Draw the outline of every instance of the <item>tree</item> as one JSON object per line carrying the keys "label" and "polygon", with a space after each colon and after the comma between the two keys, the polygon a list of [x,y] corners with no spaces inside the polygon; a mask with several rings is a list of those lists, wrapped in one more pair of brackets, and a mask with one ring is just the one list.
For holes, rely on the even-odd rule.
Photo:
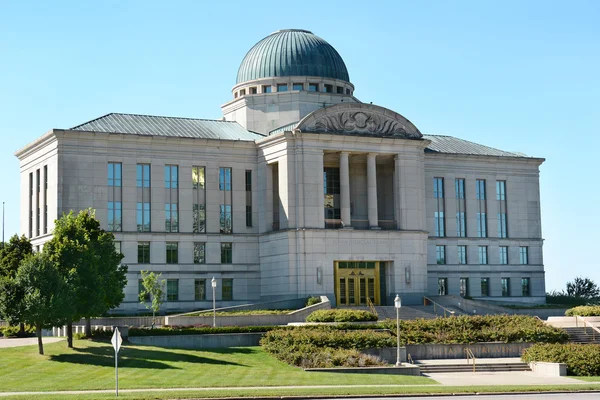
{"label": "tree", "polygon": [[19,237],[16,233],[10,239],[8,243],[4,243],[0,250],[0,317],[7,320],[12,325],[19,324],[20,328],[19,335],[23,336],[25,333],[24,323],[18,319],[16,309],[19,303],[22,299],[22,294],[15,286],[11,284],[11,280],[15,278],[20,265],[24,259],[33,254],[33,248],[29,239],[24,236]]}
{"label": "tree", "polygon": [[39,354],[44,354],[42,338],[42,329],[64,324],[73,313],[74,305],[71,300],[68,286],[63,276],[57,269],[54,263],[46,256],[42,254],[36,254],[24,260],[16,275],[15,279],[11,281],[10,286],[14,286],[14,290],[23,292],[23,297],[18,307],[18,318],[36,328],[36,335],[38,339]]}
{"label": "tree", "polygon": [[86,319],[86,335],[91,336],[91,317],[100,316],[109,310],[118,306],[124,298],[123,290],[127,282],[127,266],[119,263],[124,256],[115,250],[113,234],[102,229],[92,209],[86,209],[75,215],[72,211],[55,221],[55,227],[52,239],[44,245],[44,251],[56,265],[65,278],[70,290],[72,302],[76,305],[74,312],[67,324],[68,347],[72,347],[72,322],[82,318]]}
{"label": "tree", "polygon": [[164,282],[160,280],[161,274],[156,275],[155,273],[141,270],[143,290],[139,294],[139,299],[141,304],[145,305],[147,309],[151,309],[153,313],[153,327],[155,323],[155,316],[160,310],[161,305],[164,301],[164,292],[163,288]]}
{"label": "tree", "polygon": [[566,287],[566,291],[568,296],[579,298],[588,299],[594,299],[600,297],[600,289],[591,279],[587,278],[580,277],[576,277],[572,282],[567,282]]}

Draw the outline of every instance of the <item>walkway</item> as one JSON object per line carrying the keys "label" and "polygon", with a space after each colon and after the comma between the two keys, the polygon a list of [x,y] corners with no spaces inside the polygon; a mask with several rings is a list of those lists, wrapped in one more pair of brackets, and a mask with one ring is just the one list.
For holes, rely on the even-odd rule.
{"label": "walkway", "polygon": [[[36,345],[38,344],[36,336],[32,338],[20,338],[0,339],[0,348],[20,347],[23,346]],[[43,337],[42,339],[44,344],[52,343],[60,341],[65,340],[64,338],[56,337]]]}

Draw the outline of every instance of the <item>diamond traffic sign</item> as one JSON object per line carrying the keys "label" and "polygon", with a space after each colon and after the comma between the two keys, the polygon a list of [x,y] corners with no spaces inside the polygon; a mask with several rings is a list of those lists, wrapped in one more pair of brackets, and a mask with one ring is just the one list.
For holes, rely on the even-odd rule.
{"label": "diamond traffic sign", "polygon": [[118,353],[120,349],[122,342],[122,338],[118,328],[115,328],[114,333],[111,339],[111,341],[112,345],[115,350],[116,353]]}

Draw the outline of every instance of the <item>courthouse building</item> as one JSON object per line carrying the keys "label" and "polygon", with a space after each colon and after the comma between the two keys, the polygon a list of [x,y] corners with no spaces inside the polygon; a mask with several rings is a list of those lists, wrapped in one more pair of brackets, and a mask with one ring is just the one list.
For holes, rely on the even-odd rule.
{"label": "courthouse building", "polygon": [[220,306],[326,294],[338,305],[363,305],[369,297],[375,304],[390,305],[397,292],[406,304],[422,304],[423,296],[452,294],[505,302],[543,302],[545,293],[540,212],[539,169],[543,159],[492,148],[454,137],[424,134],[403,115],[379,105],[366,104],[357,99],[345,63],[334,47],[307,30],[280,30],[259,41],[242,60],[230,101],[222,105],[223,119],[215,120],[112,113],[68,129],[53,129],[18,151],[21,177],[21,230],[39,249],[51,236],[55,219],[66,212],[93,207],[104,228],[113,232],[129,269],[125,300],[119,309],[130,312],[142,308],[138,300],[140,269],[160,272],[166,281],[167,310],[189,310],[212,307],[211,278],[217,280],[216,299]]}

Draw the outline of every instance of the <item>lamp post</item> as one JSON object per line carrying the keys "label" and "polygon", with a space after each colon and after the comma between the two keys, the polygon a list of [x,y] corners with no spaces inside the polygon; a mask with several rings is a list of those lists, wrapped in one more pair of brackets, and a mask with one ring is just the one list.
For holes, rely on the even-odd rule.
{"label": "lamp post", "polygon": [[394,300],[394,305],[396,309],[397,319],[397,358],[396,365],[397,367],[402,366],[402,364],[400,360],[400,332],[399,317],[399,313],[401,306],[401,300],[398,294],[397,294]]}
{"label": "lamp post", "polygon": [[211,283],[213,294],[213,327],[216,327],[216,299],[215,295],[217,283],[214,277],[213,277],[211,281]]}

